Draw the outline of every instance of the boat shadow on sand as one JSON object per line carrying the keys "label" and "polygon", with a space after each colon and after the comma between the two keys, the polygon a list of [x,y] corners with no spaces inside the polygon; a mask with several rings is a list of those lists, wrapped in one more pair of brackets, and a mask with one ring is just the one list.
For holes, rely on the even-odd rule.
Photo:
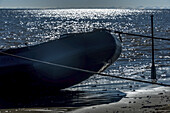
{"label": "boat shadow on sand", "polygon": [[122,98],[126,96],[127,95],[119,91],[70,91],[60,90],[62,91],[58,91],[50,95],[51,94],[45,95],[26,96],[20,96],[22,95],[16,96],[17,95],[9,96],[0,96],[0,109],[4,109],[21,108],[26,108],[45,107],[78,107],[95,105],[111,103],[112,102],[117,102],[121,100]]}

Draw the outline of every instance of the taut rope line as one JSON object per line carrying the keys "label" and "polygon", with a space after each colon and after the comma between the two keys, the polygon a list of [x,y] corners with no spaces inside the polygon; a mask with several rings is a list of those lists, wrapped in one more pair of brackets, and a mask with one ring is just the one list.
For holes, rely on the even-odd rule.
{"label": "taut rope line", "polygon": [[153,39],[151,38],[156,39],[164,40],[169,41],[170,41],[170,39],[166,38],[161,38],[157,37],[147,36],[137,34],[127,33],[118,31],[114,31],[114,33],[123,34],[132,36],[136,36],[148,38]]}
{"label": "taut rope line", "polygon": [[139,82],[145,83],[158,85],[163,86],[170,87],[170,85],[166,84],[159,83],[147,81],[136,79],[129,78],[123,77],[112,75],[101,73],[93,71],[83,69],[74,67],[68,66],[63,65],[49,62],[45,61],[43,61],[39,60],[26,57],[12,54],[0,51],[0,53],[6,55],[22,59],[31,61],[40,63],[54,66],[58,67],[67,68],[65,69],[70,69],[83,72],[94,74],[98,74],[98,75],[110,77],[122,79],[127,80]]}

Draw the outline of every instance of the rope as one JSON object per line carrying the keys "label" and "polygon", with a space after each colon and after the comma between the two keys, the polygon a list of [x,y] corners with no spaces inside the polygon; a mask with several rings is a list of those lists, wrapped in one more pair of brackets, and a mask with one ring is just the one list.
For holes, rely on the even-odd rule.
{"label": "rope", "polygon": [[[127,33],[116,31],[113,33],[124,34],[134,36],[138,36],[148,38],[152,38],[152,36],[146,36],[137,34]],[[163,40],[170,41],[170,39],[165,38],[153,37],[155,39],[159,39]]]}
{"label": "rope", "polygon": [[22,59],[26,60],[40,63],[54,66],[59,67],[60,67],[73,70],[84,72],[93,74],[97,74],[103,76],[117,78],[121,79],[128,80],[132,81],[145,83],[158,85],[163,86],[170,87],[170,85],[166,84],[159,83],[155,82],[146,81],[142,80],[129,78],[118,76],[108,74],[102,73],[97,72],[83,69],[74,67],[68,66],[63,65],[49,62],[45,61],[43,61],[35,59],[22,56],[20,56],[4,52],[0,51],[0,53],[6,55]]}

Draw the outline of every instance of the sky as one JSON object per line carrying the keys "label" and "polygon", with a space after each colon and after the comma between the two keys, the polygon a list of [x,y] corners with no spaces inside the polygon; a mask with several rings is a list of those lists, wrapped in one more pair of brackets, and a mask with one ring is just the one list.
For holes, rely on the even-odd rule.
{"label": "sky", "polygon": [[141,8],[139,9],[146,8],[153,8],[160,9],[164,8],[166,9],[170,9],[170,0],[0,0],[0,8],[98,8],[96,7],[105,8]]}

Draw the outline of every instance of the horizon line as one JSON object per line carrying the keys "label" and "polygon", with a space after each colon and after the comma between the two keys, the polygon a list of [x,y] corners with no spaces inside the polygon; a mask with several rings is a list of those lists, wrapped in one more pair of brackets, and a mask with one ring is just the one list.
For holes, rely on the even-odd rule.
{"label": "horizon line", "polygon": [[134,8],[126,7],[128,8],[117,7],[119,8],[113,7],[62,7],[50,8],[46,7],[48,8],[42,7],[25,7],[27,8],[21,7],[0,7],[0,9],[129,9],[144,10],[155,10],[166,9],[170,9],[170,8],[166,8],[165,6],[165,8],[161,8],[155,7],[156,8],[152,7],[154,8],[149,7],[147,8],[148,7],[144,8],[143,7],[141,8]]}

